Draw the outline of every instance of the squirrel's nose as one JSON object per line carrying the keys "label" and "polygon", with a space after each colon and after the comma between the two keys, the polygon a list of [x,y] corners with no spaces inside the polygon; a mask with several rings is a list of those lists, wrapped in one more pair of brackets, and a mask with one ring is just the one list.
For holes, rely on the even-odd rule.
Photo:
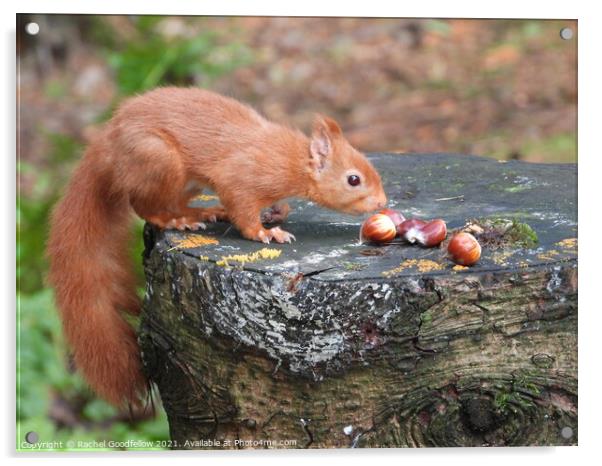
{"label": "squirrel's nose", "polygon": [[377,202],[377,209],[381,209],[385,207],[387,202],[387,199],[385,194],[383,193],[379,198]]}

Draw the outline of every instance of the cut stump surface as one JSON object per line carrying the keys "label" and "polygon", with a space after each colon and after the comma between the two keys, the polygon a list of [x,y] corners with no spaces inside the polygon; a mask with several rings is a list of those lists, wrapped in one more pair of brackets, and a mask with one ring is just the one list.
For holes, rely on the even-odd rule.
{"label": "cut stump surface", "polygon": [[[538,243],[484,244],[481,261],[471,268],[460,268],[447,259],[444,247],[427,249],[398,242],[381,247],[357,242],[362,218],[327,211],[305,201],[291,201],[293,210],[282,227],[298,238],[292,245],[264,244],[246,241],[227,223],[218,223],[201,232],[160,231],[148,225],[145,230],[145,266],[147,289],[139,334],[146,371],[158,386],[168,416],[173,448],[279,448],[523,445],[569,445],[577,443],[577,237],[576,166],[503,162],[472,156],[436,154],[412,155],[372,154],[371,159],[382,176],[390,205],[409,218],[443,218],[451,231],[470,221],[527,225],[537,234]],[[210,196],[200,196],[199,206],[218,202]]]}

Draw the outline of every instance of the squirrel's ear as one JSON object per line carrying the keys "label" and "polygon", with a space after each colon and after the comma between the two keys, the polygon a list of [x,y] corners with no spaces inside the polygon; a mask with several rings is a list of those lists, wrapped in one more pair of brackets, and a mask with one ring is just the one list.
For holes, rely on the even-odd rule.
{"label": "squirrel's ear", "polygon": [[315,119],[310,144],[310,157],[312,165],[318,171],[323,169],[328,159],[332,154],[332,138],[337,135],[341,135],[341,130],[338,124],[332,119],[318,114]]}
{"label": "squirrel's ear", "polygon": [[324,115],[316,114],[314,119],[313,128],[314,133],[319,130],[323,130],[327,132],[331,136],[335,136],[342,135],[342,131],[340,127],[337,122],[333,119]]}

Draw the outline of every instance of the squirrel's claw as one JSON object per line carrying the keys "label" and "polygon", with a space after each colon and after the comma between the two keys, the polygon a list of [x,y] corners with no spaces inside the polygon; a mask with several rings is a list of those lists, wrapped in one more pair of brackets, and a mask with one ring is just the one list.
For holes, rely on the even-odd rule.
{"label": "squirrel's claw", "polygon": [[283,230],[279,227],[274,227],[269,230],[269,231],[273,239],[279,243],[283,243],[286,242],[290,244],[291,240],[295,239],[294,235]]}
{"label": "squirrel's claw", "polygon": [[207,226],[205,223],[201,222],[194,222],[190,227],[191,230],[197,230],[201,229],[204,230],[208,227]]}
{"label": "squirrel's claw", "polygon": [[270,242],[270,238],[266,233],[264,230],[260,230],[257,235],[259,240],[260,241],[266,244],[269,244]]}
{"label": "squirrel's claw", "polygon": [[286,243],[284,242],[291,244],[292,240],[296,240],[295,236],[285,231],[278,227],[274,227],[270,229],[263,229],[258,232],[255,239],[269,245],[271,239],[278,243]]}
{"label": "squirrel's claw", "polygon": [[177,218],[173,218],[165,224],[165,228],[171,229],[175,228],[181,231],[190,230],[192,231],[202,229],[206,229],[207,227],[205,223],[192,221],[187,217],[179,217]]}

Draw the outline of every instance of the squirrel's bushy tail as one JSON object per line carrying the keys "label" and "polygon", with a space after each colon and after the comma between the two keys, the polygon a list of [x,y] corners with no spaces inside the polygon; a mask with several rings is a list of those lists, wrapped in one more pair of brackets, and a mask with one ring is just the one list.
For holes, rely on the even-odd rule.
{"label": "squirrel's bushy tail", "polygon": [[135,332],[124,319],[123,313],[139,314],[140,304],[136,292],[134,276],[128,255],[128,247],[131,211],[127,194],[113,191],[111,169],[104,159],[105,154],[93,143],[88,149],[81,163],[72,177],[64,196],[53,212],[48,244],[50,267],[49,279],[55,291],[56,302],[61,315],[64,332],[73,354],[76,366],[96,393],[115,405],[138,405],[147,393],[147,381],[142,371],[140,355]]}

